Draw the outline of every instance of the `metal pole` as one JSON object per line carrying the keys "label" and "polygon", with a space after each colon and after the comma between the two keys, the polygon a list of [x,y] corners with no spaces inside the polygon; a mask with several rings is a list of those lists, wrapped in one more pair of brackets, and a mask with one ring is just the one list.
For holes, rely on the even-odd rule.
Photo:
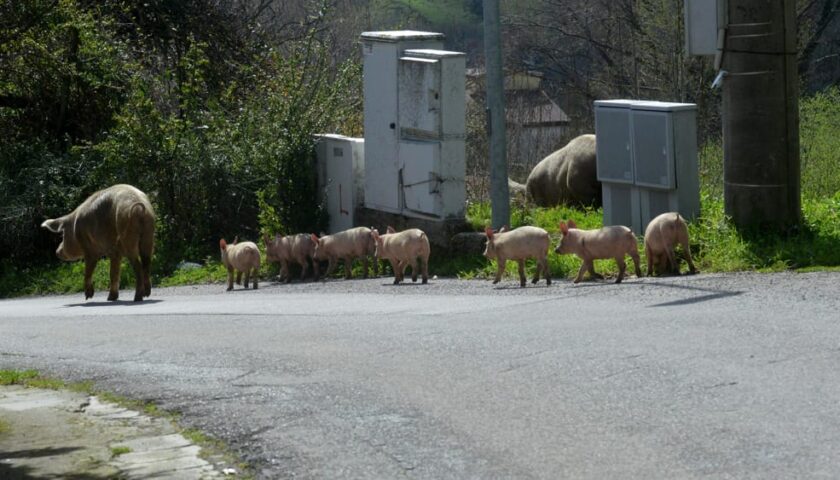
{"label": "metal pole", "polygon": [[739,228],[768,228],[778,231],[786,231],[798,224],[801,219],[797,57],[795,5],[793,0],[728,0],[729,19],[723,59],[727,75],[723,85],[724,181],[725,211]]}
{"label": "metal pole", "polygon": [[498,0],[484,0],[483,4],[486,69],[487,126],[488,132],[491,180],[490,184],[492,220],[492,227],[497,229],[505,225],[509,225],[510,213],[506,151],[506,136],[503,73],[500,40],[500,17]]}

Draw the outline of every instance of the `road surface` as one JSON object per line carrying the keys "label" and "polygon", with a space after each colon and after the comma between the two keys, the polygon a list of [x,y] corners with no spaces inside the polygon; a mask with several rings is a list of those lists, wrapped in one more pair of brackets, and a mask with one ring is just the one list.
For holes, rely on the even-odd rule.
{"label": "road surface", "polygon": [[102,291],[86,303],[81,294],[0,301],[0,368],[34,368],[69,381],[93,380],[97,387],[183,413],[180,422],[222,439],[256,467],[259,478],[592,478],[840,478],[840,273],[705,275],[660,279],[630,279],[619,285],[594,281],[574,286],[567,280],[520,289],[512,279],[497,289],[487,281],[431,280],[429,285],[391,285],[389,278],[286,285],[262,282],[259,290],[225,292],[222,285],[154,289],[148,301],[108,303]]}

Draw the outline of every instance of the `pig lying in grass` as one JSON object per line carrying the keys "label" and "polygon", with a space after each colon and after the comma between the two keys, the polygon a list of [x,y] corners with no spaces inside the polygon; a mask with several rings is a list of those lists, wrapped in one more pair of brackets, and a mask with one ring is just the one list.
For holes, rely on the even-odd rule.
{"label": "pig lying in grass", "polygon": [[609,226],[596,230],[579,230],[574,221],[570,220],[567,224],[561,221],[560,226],[562,237],[554,253],[567,254],[575,254],[584,261],[573,283],[579,283],[583,278],[584,272],[588,270],[593,278],[604,278],[594,270],[594,260],[614,258],[619,268],[619,274],[615,283],[619,283],[623,280],[626,268],[625,255],[631,256],[635,266],[636,277],[641,277],[640,262],[636,238],[630,229],[624,226]]}
{"label": "pig lying in grass", "polygon": [[328,260],[329,264],[324,279],[332,274],[337,266],[338,259],[344,259],[345,280],[351,278],[352,263],[355,258],[361,258],[363,266],[363,277],[368,278],[368,256],[373,255],[373,267],[374,275],[378,276],[378,261],[375,255],[375,244],[371,234],[371,229],[364,227],[358,227],[318,238],[316,234],[311,234],[311,238],[315,245],[313,257],[316,261]]}
{"label": "pig lying in grass", "polygon": [[121,260],[123,256],[127,258],[135,273],[135,292],[134,301],[141,301],[151,293],[150,271],[154,240],[155,218],[151,204],[144,193],[132,186],[122,184],[103,189],[91,195],[72,212],[59,218],[44,221],[41,226],[55,233],[63,233],[63,239],[56,251],[58,258],[67,261],[85,259],[84,287],[86,299],[93,297],[92,275],[99,259],[104,256],[110,257],[110,284],[108,301],[118,300]]}
{"label": "pig lying in grass", "polygon": [[535,258],[537,262],[537,268],[532,283],[536,284],[540,278],[540,271],[544,274],[547,286],[551,284],[547,258],[550,241],[548,233],[541,228],[530,226],[523,226],[507,232],[504,227],[496,234],[489,226],[485,230],[487,241],[484,256],[489,259],[495,259],[497,263],[497,271],[493,284],[497,284],[504,273],[507,260],[514,260],[518,262],[520,282],[521,287],[526,286],[525,265],[525,260],[529,258]]}
{"label": "pig lying in grass", "polygon": [[220,239],[221,258],[222,262],[228,271],[228,291],[233,290],[234,274],[234,269],[237,273],[237,284],[242,278],[244,272],[244,287],[248,288],[250,278],[253,272],[253,288],[258,289],[258,273],[260,266],[260,253],[256,244],[252,242],[241,242],[240,244],[236,238],[232,244],[228,245],[224,239]]}
{"label": "pig lying in grass", "polygon": [[292,262],[299,264],[302,268],[300,278],[302,282],[305,279],[309,266],[310,259],[313,265],[314,277],[317,280],[319,276],[319,264],[313,257],[315,247],[315,243],[308,234],[298,234],[283,236],[277,234],[273,240],[267,235],[263,236],[266,249],[267,262],[279,262],[281,266],[280,279],[288,284],[291,280],[291,276],[289,270],[289,263]]}
{"label": "pig lying in grass", "polygon": [[660,215],[653,219],[646,228],[644,242],[647,264],[648,276],[665,273],[680,274],[674,248],[678,244],[682,246],[683,254],[689,266],[690,273],[695,274],[696,270],[690,255],[688,229],[685,221],[677,212],[668,212]]}
{"label": "pig lying in grass", "polygon": [[410,265],[412,269],[412,281],[416,283],[418,276],[418,268],[417,261],[419,257],[422,264],[422,284],[428,284],[428,263],[430,252],[430,245],[426,234],[420,229],[409,229],[397,233],[392,227],[388,227],[386,234],[380,235],[376,229],[371,230],[371,235],[376,244],[375,258],[380,259],[386,259],[390,261],[395,275],[394,284],[398,284],[404,280],[404,274],[406,266]]}

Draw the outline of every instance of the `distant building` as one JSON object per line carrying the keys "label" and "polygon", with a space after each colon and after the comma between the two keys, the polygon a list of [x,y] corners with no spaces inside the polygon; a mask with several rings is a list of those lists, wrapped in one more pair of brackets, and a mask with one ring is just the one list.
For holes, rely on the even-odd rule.
{"label": "distant building", "polygon": [[[569,135],[571,119],[541,88],[542,76],[539,72],[518,72],[505,76],[505,96],[507,135],[507,156],[511,177],[524,181],[533,166],[545,157],[563,146]],[[484,73],[483,69],[467,69],[467,102],[484,102],[484,92],[483,83]]]}

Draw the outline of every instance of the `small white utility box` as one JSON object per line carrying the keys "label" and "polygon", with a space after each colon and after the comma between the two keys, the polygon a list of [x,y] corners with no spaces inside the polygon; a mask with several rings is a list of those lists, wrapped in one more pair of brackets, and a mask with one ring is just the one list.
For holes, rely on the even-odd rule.
{"label": "small white utility box", "polygon": [[438,49],[443,47],[444,35],[439,33],[412,31],[396,31],[366,32],[361,34],[361,42],[363,58],[364,130],[367,142],[365,168],[365,207],[395,213],[401,213],[401,194],[399,184],[399,160],[397,155],[399,138],[399,60],[405,50],[413,48],[427,48]]}
{"label": "small white utility box", "polygon": [[719,34],[726,26],[726,12],[727,4],[726,0],[684,0],[685,34],[686,50],[689,55],[717,55],[719,46],[718,42]]}
{"label": "small white utility box", "polygon": [[364,159],[365,141],[361,138],[354,138],[332,134],[317,135],[316,152],[318,169],[318,184],[324,198],[329,218],[328,233],[334,233],[354,227],[354,219],[356,207],[363,204],[364,198],[364,180],[365,176]]}
{"label": "small white utility box", "polygon": [[641,235],[651,219],[664,212],[677,211],[685,218],[693,219],[700,213],[696,131],[696,105],[692,104],[629,100],[595,101],[597,175],[603,186],[604,224],[625,224]]}

